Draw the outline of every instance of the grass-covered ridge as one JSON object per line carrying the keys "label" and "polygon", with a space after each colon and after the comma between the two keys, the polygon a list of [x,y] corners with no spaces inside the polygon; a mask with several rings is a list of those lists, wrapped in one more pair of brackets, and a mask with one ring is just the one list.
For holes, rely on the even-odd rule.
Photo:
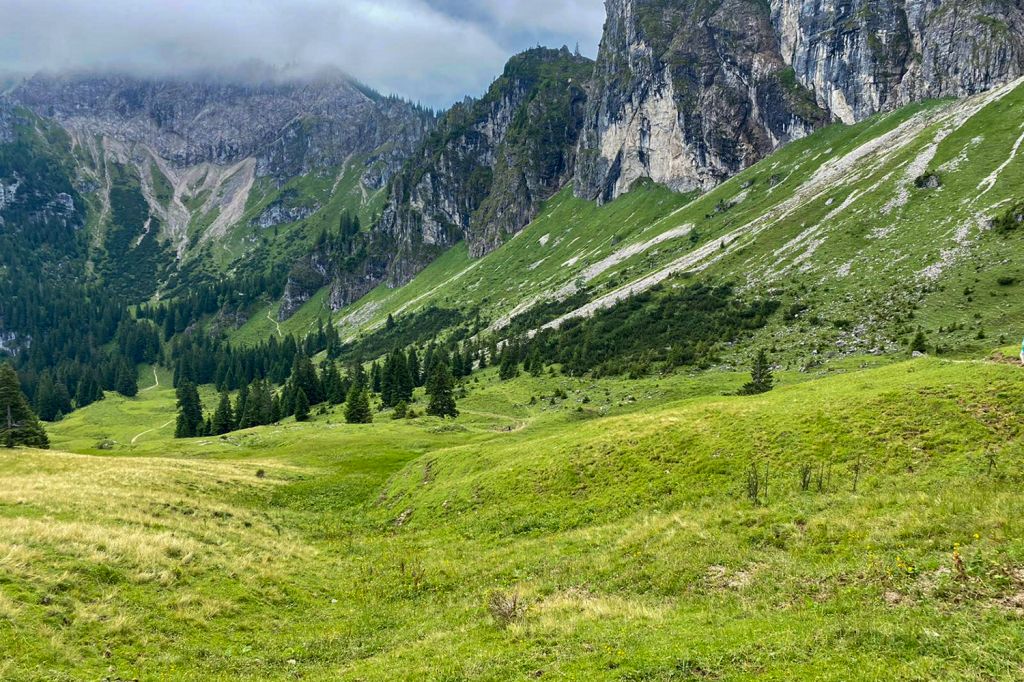
{"label": "grass-covered ridge", "polygon": [[576,199],[568,188],[551,199],[531,226],[483,259],[466,259],[463,244],[436,261],[408,285],[394,290],[382,286],[360,301],[333,314],[321,308],[318,317],[335,321],[347,338],[377,328],[388,318],[433,306],[478,311],[493,329],[500,330],[514,317],[534,308],[586,296],[570,315],[589,314],[660,282],[676,287],[683,280],[735,285],[738,290],[778,299],[792,315],[778,317],[760,337],[795,366],[814,366],[826,356],[904,350],[920,326],[930,351],[980,352],[995,340],[1019,336],[1019,289],[1024,278],[1017,265],[1021,231],[999,227],[1016,224],[1012,208],[1019,202],[1024,156],[1018,153],[1024,115],[1024,85],[1012,84],[973,98],[920,103],[849,126],[834,125],[787,146],[708,193],[695,198],[645,184],[604,207]]}
{"label": "grass-covered ridge", "polygon": [[[1024,586],[1024,537],[1013,520],[1021,515],[1019,406],[1024,403],[1021,368],[996,362],[919,360],[815,377],[784,373],[782,388],[758,398],[730,397],[745,377],[715,372],[636,381],[530,377],[500,383],[492,370],[477,376],[456,423],[421,420],[346,427],[336,415],[245,432],[223,439],[176,442],[153,436],[99,457],[17,451],[0,455],[0,644],[13,653],[0,667],[5,679],[106,676],[190,679],[286,678],[325,679],[511,679],[534,674],[571,679],[918,679],[1013,679],[1023,663],[1019,612]],[[747,491],[752,466],[768,481],[755,505]],[[55,446],[67,443],[60,424],[52,429]],[[155,402],[160,386],[135,399]],[[802,490],[803,467],[813,470],[807,490]]]}

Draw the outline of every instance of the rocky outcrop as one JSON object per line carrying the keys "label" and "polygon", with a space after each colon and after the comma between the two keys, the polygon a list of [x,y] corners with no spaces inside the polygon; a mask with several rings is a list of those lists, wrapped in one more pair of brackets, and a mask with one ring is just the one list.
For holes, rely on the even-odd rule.
{"label": "rocky outcrop", "polygon": [[459,103],[444,115],[437,126],[392,182],[379,226],[379,244],[395,254],[388,267],[388,280],[393,284],[405,283],[442,250],[465,237],[474,256],[483,255],[526,226],[535,216],[541,203],[561,188],[573,172],[576,139],[582,122],[586,82],[593,64],[565,48],[558,50],[538,48],[514,57],[483,98]]}
{"label": "rocky outcrop", "polygon": [[319,204],[308,206],[287,206],[284,202],[275,201],[260,213],[252,222],[261,229],[268,229],[285,224],[304,220],[320,209]]}
{"label": "rocky outcrop", "polygon": [[[298,177],[339,169],[355,159],[364,163],[363,184],[371,192],[385,185],[434,124],[434,114],[402,100],[382,96],[339,75],[306,80],[245,82],[199,79],[155,80],[109,75],[36,76],[15,88],[10,97],[38,115],[54,119],[69,132],[84,161],[79,177],[81,187],[90,186],[101,192],[113,182],[107,174],[112,164],[129,167],[138,180],[152,214],[160,218],[164,237],[172,243],[180,261],[189,248],[221,238],[240,222],[256,182],[279,187]],[[309,212],[275,209],[255,221],[263,228],[287,222],[290,214],[308,218]],[[193,227],[204,226],[198,238]]]}
{"label": "rocky outcrop", "polygon": [[636,180],[646,177],[679,191],[707,190],[786,142],[804,136],[829,119],[807,91],[795,82],[781,56],[766,5],[739,0],[708,2],[657,0],[607,0],[608,17],[596,67],[592,94],[581,144],[576,190],[579,196],[606,202],[629,190]]}
{"label": "rocky outcrop", "polygon": [[977,94],[1024,74],[1024,12],[1020,1],[988,0],[965,2],[954,0],[771,0],[772,22],[780,38],[781,57],[793,67],[797,81],[814,92],[818,103],[844,122],[853,123],[875,113],[898,107],[920,99]]}
{"label": "rocky outcrop", "polygon": [[849,123],[923,98],[970,95],[1004,83],[1024,73],[1024,21],[1020,0],[775,0],[765,4],[736,0],[607,0],[608,19],[599,55],[585,129],[581,140],[576,187],[578,196],[605,201],[618,197],[640,178],[649,178],[679,191],[707,189],[790,141],[833,119]]}
{"label": "rocky outcrop", "polygon": [[377,95],[341,76],[290,82],[246,84],[213,80],[152,80],[121,76],[36,76],[15,88],[12,98],[42,116],[55,119],[66,128],[88,135],[109,137],[125,145],[145,145],[159,157],[180,170],[207,163],[228,167],[248,158],[256,159],[256,176],[286,180],[315,170],[339,166],[353,155],[371,155],[384,145],[408,154],[429,127],[432,116],[407,103]]}

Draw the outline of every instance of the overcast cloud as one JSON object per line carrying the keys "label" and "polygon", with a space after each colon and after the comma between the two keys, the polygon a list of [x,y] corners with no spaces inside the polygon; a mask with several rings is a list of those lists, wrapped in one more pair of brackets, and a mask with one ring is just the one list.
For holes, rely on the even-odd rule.
{"label": "overcast cloud", "polygon": [[604,15],[602,0],[95,0],[0,0],[0,71],[25,74],[41,70],[53,71],[99,69],[158,75],[230,70],[239,64],[257,61],[279,68],[299,70],[327,66],[338,67],[383,92],[394,93],[435,106],[445,106],[467,95],[479,95],[500,71],[509,55],[538,44],[554,47],[579,43],[581,51],[592,56],[596,51]]}

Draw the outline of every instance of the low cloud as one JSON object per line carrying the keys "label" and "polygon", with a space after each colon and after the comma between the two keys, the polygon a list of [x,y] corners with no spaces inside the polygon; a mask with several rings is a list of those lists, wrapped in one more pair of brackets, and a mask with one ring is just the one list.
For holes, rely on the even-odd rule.
{"label": "low cloud", "polygon": [[106,0],[97,3],[80,0],[5,0],[0,31],[0,71],[24,74],[41,71],[113,70],[155,76],[231,71],[241,64],[260,62],[279,69],[296,70],[336,67],[385,92],[395,93],[435,106],[445,106],[469,94],[480,94],[512,53],[536,44],[559,46],[578,42],[585,53],[595,53],[604,14],[601,0],[290,0]]}

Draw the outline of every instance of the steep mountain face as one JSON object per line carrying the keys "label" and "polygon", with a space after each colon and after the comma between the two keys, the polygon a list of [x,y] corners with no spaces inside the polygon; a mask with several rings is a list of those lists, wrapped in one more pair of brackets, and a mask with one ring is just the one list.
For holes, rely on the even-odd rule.
{"label": "steep mountain face", "polygon": [[785,143],[801,137],[831,119],[851,123],[923,98],[970,95],[1006,82],[1024,73],[1024,21],[1020,2],[999,0],[965,3],[949,0],[841,0],[772,0],[769,4],[740,0],[716,0],[707,4],[686,0],[607,0],[608,18],[597,65],[593,93],[582,138],[576,195],[607,202],[627,191],[638,178],[649,178],[678,190],[706,190]]}
{"label": "steep mountain face", "polygon": [[219,81],[149,80],[120,76],[38,76],[16,87],[11,98],[41,116],[56,120],[69,132],[84,164],[83,171],[99,189],[116,183],[110,176],[110,166],[129,167],[153,216],[159,220],[180,257],[190,245],[190,230],[202,215],[214,215],[198,241],[221,236],[241,218],[256,180],[267,179],[279,186],[299,176],[341,166],[354,156],[365,160],[366,170],[361,180],[370,191],[383,187],[431,126],[433,116],[409,104],[376,95],[339,76],[314,80],[250,85]]}
{"label": "steep mountain face", "polygon": [[803,136],[828,120],[809,92],[795,83],[780,54],[766,5],[745,0],[721,0],[709,3],[660,0],[607,0],[608,17],[596,67],[592,97],[582,140],[576,188],[578,196],[607,202],[625,192],[640,178],[649,178],[679,191],[707,190],[784,143]]}
{"label": "steep mountain face", "polygon": [[948,0],[904,0],[833,2],[829,0],[771,0],[772,23],[779,37],[782,56],[794,69],[797,80],[814,92],[819,104],[847,123],[921,99],[972,95],[1009,81],[1024,73],[1024,13],[1020,1],[986,0],[965,3]]}
{"label": "steep mountain face", "polygon": [[514,57],[482,98],[457,104],[442,116],[437,125],[392,180],[380,219],[372,233],[351,236],[342,243],[320,248],[297,264],[290,275],[280,315],[285,318],[327,283],[332,283],[331,306],[336,309],[353,302],[384,280],[393,285],[405,284],[443,251],[465,238],[472,256],[483,256],[520,231],[537,215],[541,204],[571,180],[575,165],[576,142],[582,126],[586,99],[585,87],[594,63],[569,51],[537,48]]}
{"label": "steep mountain face", "polygon": [[447,112],[436,129],[395,178],[379,229],[404,250],[389,269],[391,282],[404,282],[428,261],[433,246],[446,247],[465,236],[473,256],[483,255],[523,228],[535,216],[540,204],[557,191],[571,176],[574,166],[575,143],[582,123],[585,100],[584,88],[593,63],[564,49],[553,50],[538,48],[514,57],[483,98],[460,103]]}

